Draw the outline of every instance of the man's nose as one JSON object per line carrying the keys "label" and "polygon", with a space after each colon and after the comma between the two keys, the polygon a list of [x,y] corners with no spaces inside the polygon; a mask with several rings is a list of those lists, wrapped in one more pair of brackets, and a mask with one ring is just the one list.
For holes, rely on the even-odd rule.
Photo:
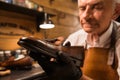
{"label": "man's nose", "polygon": [[92,18],[93,14],[91,9],[86,9],[83,13],[83,18],[86,19]]}

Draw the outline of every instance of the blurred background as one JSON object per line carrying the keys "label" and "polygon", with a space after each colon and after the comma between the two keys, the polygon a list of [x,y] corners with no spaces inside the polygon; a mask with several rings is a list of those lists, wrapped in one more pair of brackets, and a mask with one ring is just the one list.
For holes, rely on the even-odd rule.
{"label": "blurred background", "polygon": [[[17,41],[22,37],[25,36],[30,37],[36,37],[40,39],[50,39],[62,36],[66,38],[68,37],[68,35],[76,31],[81,28],[79,22],[77,6],[77,0],[0,0],[0,51],[4,52],[5,51],[10,51],[10,52],[18,50],[20,50],[24,49],[17,45]],[[113,14],[113,19],[119,21],[120,23],[120,5],[118,2],[117,4],[114,16]],[[45,24],[49,22],[49,19],[53,25],[54,23],[54,27],[50,28],[40,28],[40,27],[41,24]]]}

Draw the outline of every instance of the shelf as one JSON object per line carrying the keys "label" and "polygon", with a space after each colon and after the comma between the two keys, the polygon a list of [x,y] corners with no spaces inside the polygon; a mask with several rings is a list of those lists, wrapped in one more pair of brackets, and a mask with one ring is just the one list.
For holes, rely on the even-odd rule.
{"label": "shelf", "polygon": [[35,16],[42,17],[44,16],[44,12],[39,12],[39,11],[27,8],[16,5],[8,3],[2,2],[0,0],[0,9],[9,11],[23,14],[31,16]]}
{"label": "shelf", "polygon": [[[0,1],[0,9],[3,10],[7,11],[12,12],[18,13],[26,15],[33,17],[37,17],[36,18],[37,32],[38,31],[40,30],[39,25],[44,21],[44,17],[45,13],[44,15],[45,12],[40,12],[36,10],[32,9],[31,9],[17,5],[3,2]],[[52,17],[56,16],[52,14],[47,14],[50,15]]]}
{"label": "shelf", "polygon": [[40,23],[44,21],[44,12],[40,12],[36,10],[27,8],[17,5],[3,2],[0,1],[0,9],[3,10],[11,12],[13,12],[17,13],[22,14],[33,17],[36,17],[36,26],[37,24],[36,28],[38,32],[40,30],[39,25]]}

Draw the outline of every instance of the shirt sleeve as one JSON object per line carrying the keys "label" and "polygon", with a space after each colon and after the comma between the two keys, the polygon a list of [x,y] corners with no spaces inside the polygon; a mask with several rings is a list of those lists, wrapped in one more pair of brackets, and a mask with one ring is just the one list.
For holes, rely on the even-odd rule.
{"label": "shirt sleeve", "polygon": [[73,33],[69,36],[68,37],[63,44],[64,45],[68,42],[70,42],[71,46],[82,46],[86,43],[85,42],[87,35],[85,32],[85,30],[84,32],[81,28],[80,30],[74,33]]}

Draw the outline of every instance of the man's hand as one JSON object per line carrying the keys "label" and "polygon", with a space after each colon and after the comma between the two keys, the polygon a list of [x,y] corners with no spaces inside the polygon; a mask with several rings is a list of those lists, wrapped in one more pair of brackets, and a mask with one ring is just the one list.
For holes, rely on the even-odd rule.
{"label": "man's hand", "polygon": [[58,46],[62,44],[64,40],[64,37],[58,37],[56,42],[54,44]]}
{"label": "man's hand", "polygon": [[81,72],[80,68],[76,67],[74,63],[69,56],[66,55],[68,54],[61,53],[61,52],[57,54],[58,56],[56,57],[58,58],[51,61],[51,58],[41,55],[39,54],[41,53],[30,52],[30,53],[29,55],[33,58],[38,61],[38,62],[41,66],[48,76],[49,79],[52,80],[80,80],[78,79],[82,76],[82,72]]}
{"label": "man's hand", "polygon": [[60,36],[61,37],[58,37],[54,39],[46,39],[44,40],[50,43],[52,43],[57,46],[63,45],[62,44],[64,40],[64,37]]}

